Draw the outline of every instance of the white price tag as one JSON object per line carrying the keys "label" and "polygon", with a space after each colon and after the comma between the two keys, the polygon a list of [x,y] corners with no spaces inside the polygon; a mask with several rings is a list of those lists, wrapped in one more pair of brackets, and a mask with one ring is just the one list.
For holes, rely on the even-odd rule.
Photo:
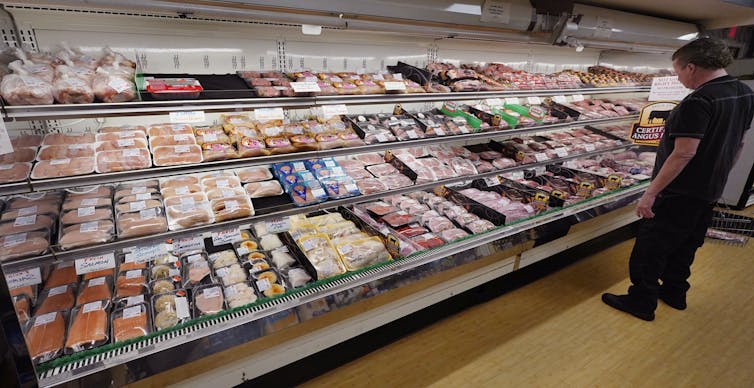
{"label": "white price tag", "polygon": [[190,318],[190,314],[188,301],[186,297],[176,297],[175,300],[176,310],[176,314],[179,319],[185,319]]}
{"label": "white price tag", "polygon": [[204,144],[205,143],[218,141],[218,137],[217,134],[213,133],[208,133],[202,136]]}
{"label": "white price tag", "polygon": [[469,128],[465,125],[462,125],[457,128],[464,134],[466,134],[470,133],[470,132]]}
{"label": "white price tag", "polygon": [[130,138],[132,139],[123,139],[117,140],[117,145],[122,148],[125,147],[130,147],[135,146],[135,142],[134,139]]}
{"label": "white price tag", "polygon": [[48,293],[48,297],[51,296],[53,296],[65,293],[68,289],[68,285],[63,285],[65,286],[60,286],[53,288],[49,289]]}
{"label": "white price tag", "polygon": [[35,214],[27,216],[21,217],[16,218],[14,222],[14,227],[25,226],[27,226],[32,225],[36,223],[36,218],[37,218],[36,214]]}
{"label": "white price tag", "polygon": [[312,194],[315,198],[318,197],[325,197],[326,195],[326,193],[324,189],[320,187],[321,188],[313,188],[312,190]]}
{"label": "white price tag", "polygon": [[104,285],[105,283],[106,278],[104,276],[99,278],[91,279],[88,283],[88,285],[89,287],[98,286]]}
{"label": "white price tag", "polygon": [[99,200],[98,198],[88,198],[80,201],[80,205],[86,207],[92,206],[96,206],[98,204]]}
{"label": "white price tag", "polygon": [[131,270],[126,272],[126,279],[130,279],[137,278],[142,276],[142,271],[140,270]]}
{"label": "white price tag", "polygon": [[487,177],[489,178],[484,178],[484,180],[488,188],[489,187],[497,186],[500,184],[500,180],[496,177]]}
{"label": "white price tag", "polygon": [[151,199],[151,194],[149,193],[141,193],[143,194],[139,194],[135,195],[136,202],[137,201],[145,201]]}
{"label": "white price tag", "polygon": [[70,164],[71,160],[69,159],[53,159],[55,160],[50,160],[49,163],[51,165],[59,165]]}
{"label": "white price tag", "polygon": [[349,244],[347,244],[340,246],[338,249],[341,254],[348,254],[353,251],[353,247]]}
{"label": "white price tag", "polygon": [[28,215],[37,214],[38,212],[38,206],[34,206],[18,209],[17,213],[19,217],[28,216]]}
{"label": "white price tag", "polygon": [[181,206],[185,208],[188,207],[194,207],[196,203],[194,198],[190,196],[186,196],[188,197],[181,197],[180,200]]}
{"label": "white price tag", "polygon": [[292,89],[293,89],[295,93],[301,93],[320,92],[321,90],[317,82],[291,82],[290,85]]}
{"label": "white price tag", "polygon": [[260,292],[263,292],[271,287],[271,285],[269,279],[265,279],[267,278],[259,280],[256,283],[257,287]]}
{"label": "white price tag", "polygon": [[199,260],[203,260],[203,256],[200,254],[197,254],[189,256],[186,259],[189,264],[191,264]]}
{"label": "white price tag", "polygon": [[225,179],[221,180],[216,180],[216,186],[219,188],[228,187],[229,185],[229,180]]}
{"label": "white price tag", "polygon": [[545,153],[535,153],[534,155],[535,159],[539,162],[543,162],[544,161],[549,160],[549,159]]}
{"label": "white price tag", "polygon": [[239,209],[239,202],[234,200],[229,200],[231,201],[226,201],[224,202],[225,206],[225,210],[233,212],[232,211]]}
{"label": "white price tag", "polygon": [[592,144],[586,144],[584,145],[586,152],[591,152],[595,151],[595,146]]}
{"label": "white price tag", "polygon": [[182,142],[187,141],[191,139],[191,136],[187,134],[176,134],[178,135],[173,135],[173,140],[176,142]]}
{"label": "white price tag", "polygon": [[542,103],[540,98],[535,96],[531,96],[533,97],[527,97],[527,100],[529,104],[534,105],[539,105]]}
{"label": "white price tag", "polygon": [[524,204],[524,208],[528,213],[532,213],[534,212],[534,208],[531,205],[527,204],[525,206]]}
{"label": "white price tag", "polygon": [[584,96],[580,94],[575,94],[571,96],[573,102],[583,101],[584,100]]}
{"label": "white price tag", "polygon": [[57,317],[58,312],[52,312],[45,314],[39,315],[35,318],[33,327],[34,326],[35,327],[48,324],[54,321]]}
{"label": "white price tag", "polygon": [[212,232],[212,241],[214,246],[232,243],[243,240],[239,228],[233,228],[231,229],[225,230],[217,232]]}
{"label": "white price tag", "polygon": [[175,153],[187,153],[191,151],[191,147],[190,147],[187,145],[181,145],[179,146],[175,146],[174,149]]}
{"label": "white price tag", "polygon": [[129,306],[135,305],[140,303],[144,302],[144,295],[138,295],[136,296],[128,297],[126,300],[126,305]]}
{"label": "white price tag", "polygon": [[8,134],[4,121],[0,119],[0,155],[12,153],[14,152],[11,141]]}
{"label": "white price tag", "polygon": [[128,319],[136,317],[142,315],[142,306],[131,306],[133,307],[128,307],[123,310],[122,314],[122,318],[124,319]]}
{"label": "white price tag", "polygon": [[171,123],[196,123],[205,121],[205,115],[204,111],[183,111],[179,112],[170,112],[169,114]]}
{"label": "white price tag", "polygon": [[557,96],[553,96],[552,99],[554,102],[562,104],[562,103],[566,103],[566,97],[563,95],[555,95]]}
{"label": "white price tag", "polygon": [[502,106],[503,104],[502,100],[498,98],[491,98],[485,100],[486,104],[491,107],[495,107]]}
{"label": "white price tag", "polygon": [[522,171],[512,171],[514,172],[507,173],[505,174],[506,178],[514,180],[519,180],[524,178],[524,172]]}
{"label": "white price tag", "polygon": [[188,187],[186,186],[180,186],[182,187],[178,187],[174,190],[176,195],[184,195],[189,194],[190,191]]}
{"label": "white price tag", "polygon": [[381,142],[386,142],[388,141],[385,135],[381,133],[376,135],[375,134],[375,139],[376,138],[378,142],[383,143]]}
{"label": "white price tag", "polygon": [[220,296],[221,295],[221,291],[219,287],[209,287],[211,288],[207,288],[203,289],[203,296],[208,299],[211,298],[216,298]]}
{"label": "white price tag", "polygon": [[445,132],[444,131],[441,127],[437,126],[439,127],[434,127],[435,134],[437,134],[439,136],[445,136]]}
{"label": "white price tag", "polygon": [[266,228],[269,234],[281,233],[290,230],[291,226],[290,218],[285,217],[283,218],[279,218],[268,221],[266,221]]}
{"label": "white price tag", "polygon": [[410,130],[406,131],[407,136],[411,139],[417,139],[418,137],[417,133],[413,130]]}
{"label": "white price tag", "polygon": [[509,97],[505,98],[505,104],[519,104],[519,98],[517,97]]}
{"label": "white price tag", "polygon": [[84,314],[103,309],[102,308],[102,303],[101,301],[97,301],[95,302],[91,302],[84,305],[82,311]]}
{"label": "white price tag", "polygon": [[394,90],[406,90],[406,86],[404,82],[397,82],[387,81],[389,82],[384,82],[384,84],[385,90],[389,91]]}
{"label": "white price tag", "polygon": [[568,155],[566,148],[562,147],[558,147],[560,148],[555,148],[554,151],[559,157],[567,157]]}
{"label": "white price tag", "polygon": [[152,208],[150,209],[142,210],[139,212],[140,218],[141,220],[152,219],[157,217],[157,210],[156,208]]}
{"label": "white price tag", "polygon": [[99,229],[99,225],[98,221],[91,221],[93,222],[88,222],[80,224],[80,232],[83,233],[88,233],[97,231]]}
{"label": "white price tag", "polygon": [[393,79],[398,80],[403,80],[403,77],[401,73],[396,73],[394,74],[393,75]]}
{"label": "white price tag", "polygon": [[348,110],[346,104],[339,104],[335,105],[324,105],[321,107],[324,118],[330,118],[330,117],[346,115],[348,114]]}
{"label": "white price tag", "polygon": [[257,121],[266,122],[276,120],[284,120],[284,112],[282,108],[259,108],[254,110],[254,114]]}
{"label": "white price tag", "polygon": [[129,204],[129,208],[131,212],[141,211],[142,210],[146,209],[147,206],[146,201],[141,201],[137,202],[132,202]]}
{"label": "white price tag", "polygon": [[382,81],[384,80],[384,76],[382,74],[378,73],[373,76],[373,80],[377,80]]}
{"label": "white price tag", "polygon": [[27,233],[21,233],[17,234],[9,235],[4,238],[3,245],[6,248],[15,246],[23,243],[27,241]]}
{"label": "white price tag", "polygon": [[108,253],[97,256],[94,256],[75,260],[75,266],[77,275],[79,275],[102,270],[115,268],[115,260],[114,253]]}
{"label": "white price tag", "polygon": [[6,275],[6,281],[9,289],[11,290],[16,289],[21,287],[30,286],[42,283],[41,272],[39,267],[12,273]]}

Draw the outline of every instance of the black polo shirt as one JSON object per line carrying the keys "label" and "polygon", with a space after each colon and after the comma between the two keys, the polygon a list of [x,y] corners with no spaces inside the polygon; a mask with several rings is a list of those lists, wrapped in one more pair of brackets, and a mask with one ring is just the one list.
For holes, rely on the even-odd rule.
{"label": "black polo shirt", "polygon": [[749,87],[730,76],[726,75],[704,83],[672,110],[666,122],[665,131],[659,146],[653,174],[654,178],[674,148],[675,137],[688,137],[701,139],[697,152],[680,174],[662,192],[682,195],[712,202],[717,200],[721,195],[746,130],[751,126],[754,113],[754,95]]}

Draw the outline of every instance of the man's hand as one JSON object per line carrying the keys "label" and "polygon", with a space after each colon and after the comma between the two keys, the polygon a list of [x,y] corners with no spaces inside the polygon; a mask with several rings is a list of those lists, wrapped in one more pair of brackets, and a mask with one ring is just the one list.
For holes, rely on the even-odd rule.
{"label": "man's hand", "polygon": [[652,218],[656,215],[651,211],[656,199],[656,195],[653,195],[647,192],[645,192],[638,202],[636,210],[637,215],[642,218]]}

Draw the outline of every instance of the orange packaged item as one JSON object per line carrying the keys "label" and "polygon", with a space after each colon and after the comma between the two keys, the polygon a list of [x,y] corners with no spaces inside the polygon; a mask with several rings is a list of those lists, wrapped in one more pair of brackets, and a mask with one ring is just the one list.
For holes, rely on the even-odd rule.
{"label": "orange packaged item", "polygon": [[47,289],[60,286],[69,284],[78,283],[78,277],[74,266],[72,262],[60,264],[56,267],[52,271],[47,279],[43,288]]}
{"label": "orange packaged item", "polygon": [[109,301],[112,297],[111,284],[110,278],[106,277],[99,277],[87,281],[83,284],[76,301],[76,305],[79,306],[96,301],[106,300],[105,307],[109,306]]}
{"label": "orange packaged item", "polygon": [[96,301],[76,307],[71,313],[70,320],[71,321],[65,345],[66,351],[71,353],[89,349],[96,347],[108,342],[108,313],[104,301]]}
{"label": "orange packaged item", "polygon": [[29,297],[25,295],[19,295],[12,298],[15,311],[19,320],[22,325],[26,323],[31,317],[30,308],[31,310],[31,303]]}
{"label": "orange packaged item", "polygon": [[150,323],[148,307],[144,302],[136,305],[126,307],[113,312],[112,329],[114,342],[124,341],[129,339],[141,337],[150,333]]}
{"label": "orange packaged item", "polygon": [[61,310],[68,310],[74,306],[75,299],[74,294],[74,285],[63,285],[43,291],[40,297],[40,302],[35,311],[35,316]]}
{"label": "orange packaged item", "polygon": [[60,355],[63,348],[66,333],[65,320],[65,315],[61,312],[52,312],[52,313],[40,315],[33,318],[30,323],[29,328],[25,335],[26,343],[30,357],[34,363],[40,363],[48,361]]}
{"label": "orange packaged item", "polygon": [[83,275],[83,280],[85,281],[101,277],[108,276],[114,276],[114,270],[115,269],[111,268],[109,269],[105,269],[97,271],[87,273]]}
{"label": "orange packaged item", "polygon": [[127,271],[121,271],[118,276],[116,283],[116,297],[121,298],[123,297],[134,296],[141,294],[146,293],[147,283],[146,270],[129,270]]}

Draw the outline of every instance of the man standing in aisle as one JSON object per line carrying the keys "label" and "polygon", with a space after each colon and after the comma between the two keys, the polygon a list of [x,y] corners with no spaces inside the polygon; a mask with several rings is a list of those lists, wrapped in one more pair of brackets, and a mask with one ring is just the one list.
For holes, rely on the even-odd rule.
{"label": "man standing in aisle", "polygon": [[684,310],[686,306],[686,293],[690,287],[687,281],[696,250],[703,244],[707,228],[712,220],[713,204],[721,195],[729,173],[743,146],[743,134],[751,125],[754,112],[754,96],[751,89],[726,73],[724,69],[732,63],[733,58],[723,42],[713,38],[699,38],[678,49],[672,56],[672,64],[680,82],[686,87],[695,90],[672,110],[666,122],[664,135],[658,147],[652,182],[638,203],[636,213],[642,217],[629,263],[631,285],[627,295],[602,294],[602,300],[610,306],[648,321],[653,320],[658,298],[675,309]]}

